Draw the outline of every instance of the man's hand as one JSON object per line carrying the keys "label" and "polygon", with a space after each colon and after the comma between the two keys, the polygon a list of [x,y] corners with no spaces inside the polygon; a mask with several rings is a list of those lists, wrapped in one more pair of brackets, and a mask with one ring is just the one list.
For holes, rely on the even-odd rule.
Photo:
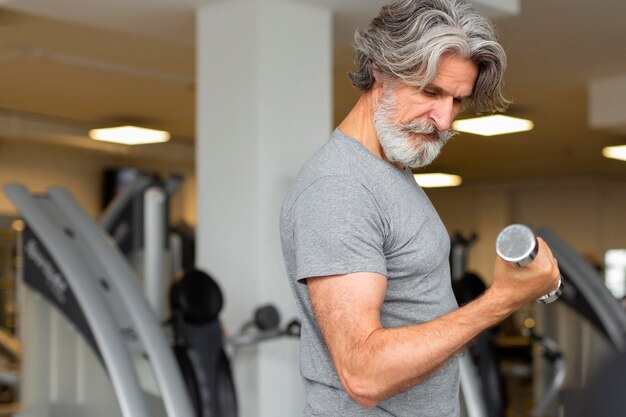
{"label": "man's hand", "polygon": [[527,303],[532,302],[544,295],[556,289],[558,285],[560,274],[557,262],[548,246],[543,239],[537,236],[538,250],[535,259],[524,267],[519,267],[496,256],[493,277],[494,279],[489,291],[495,292],[509,300],[512,307],[516,309]]}

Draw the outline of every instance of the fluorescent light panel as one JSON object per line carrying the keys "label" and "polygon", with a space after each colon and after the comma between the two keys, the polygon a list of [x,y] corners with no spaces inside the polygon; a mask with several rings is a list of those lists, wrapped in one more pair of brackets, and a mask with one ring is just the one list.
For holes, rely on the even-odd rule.
{"label": "fluorescent light panel", "polygon": [[428,174],[414,174],[415,181],[423,188],[427,188],[450,187],[458,186],[462,183],[462,179],[460,176],[442,173],[430,173]]}
{"label": "fluorescent light panel", "polygon": [[129,145],[135,145],[167,142],[170,138],[169,132],[143,128],[132,126],[121,126],[112,128],[94,129],[89,132],[89,137],[95,140],[100,141],[111,142]]}
{"label": "fluorescent light panel", "polygon": [[603,148],[602,153],[606,158],[616,159],[626,161],[626,145],[621,145],[623,146],[617,146],[607,147]]}
{"label": "fluorescent light panel", "polygon": [[485,136],[489,136],[505,134],[532,130],[534,126],[533,121],[502,115],[488,116],[454,121],[452,125],[453,129],[461,132],[465,132]]}

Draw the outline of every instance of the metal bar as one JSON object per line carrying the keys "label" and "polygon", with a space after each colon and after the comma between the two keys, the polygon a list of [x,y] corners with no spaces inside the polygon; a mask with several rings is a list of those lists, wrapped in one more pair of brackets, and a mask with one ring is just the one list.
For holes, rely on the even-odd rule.
{"label": "metal bar", "polygon": [[121,193],[117,195],[111,203],[107,207],[101,217],[100,224],[106,231],[111,232],[121,215],[127,207],[137,195],[141,191],[149,186],[153,179],[148,175],[140,173],[138,177],[128,184]]}
{"label": "metal bar", "polygon": [[173,352],[167,341],[159,324],[137,285],[138,279],[135,273],[118,249],[110,241],[102,228],[97,225],[74,200],[67,191],[61,188],[51,188],[49,192],[52,199],[72,220],[76,226],[77,231],[82,237],[91,251],[97,253],[112,286],[116,287],[120,295],[139,336],[142,341],[152,365],[164,402],[168,417],[193,417],[194,413],[181,372],[174,357]]}
{"label": "metal bar", "polygon": [[133,363],[122,336],[116,326],[111,312],[98,291],[96,281],[85,278],[90,276],[91,271],[77,251],[72,248],[71,238],[52,221],[49,213],[41,208],[39,203],[22,185],[13,184],[5,186],[5,193],[12,201],[58,263],[60,269],[70,283],[94,335],[120,405],[123,417],[150,417],[143,392],[140,387]]}
{"label": "metal bar", "polygon": [[467,413],[467,417],[484,417],[487,415],[483,397],[482,397],[480,389],[481,382],[477,375],[473,364],[469,356],[469,352],[465,352],[459,356],[461,391]]}
{"label": "metal bar", "polygon": [[539,417],[544,415],[553,401],[557,398],[563,387],[567,373],[566,364],[564,359],[560,358],[554,361],[554,375],[542,399],[535,406],[531,412],[531,416],[535,417]]}
{"label": "metal bar", "polygon": [[0,370],[0,383],[4,385],[7,385],[14,388],[19,388],[20,382],[20,378],[17,372],[13,371],[4,370]]}
{"label": "metal bar", "polygon": [[180,275],[183,271],[183,245],[181,236],[177,233],[171,233],[168,235],[171,261],[171,276],[175,278]]}
{"label": "metal bar", "polygon": [[163,319],[164,289],[164,282],[165,278],[164,261],[166,253],[166,224],[165,211],[166,195],[162,188],[154,186],[148,189],[144,195],[144,266],[143,270],[144,274],[144,292],[147,299],[158,319]]}

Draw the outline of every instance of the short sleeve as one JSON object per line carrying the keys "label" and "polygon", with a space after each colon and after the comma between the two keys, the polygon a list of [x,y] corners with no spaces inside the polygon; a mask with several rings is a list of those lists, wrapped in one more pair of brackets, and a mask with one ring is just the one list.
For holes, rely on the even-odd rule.
{"label": "short sleeve", "polygon": [[310,277],[345,274],[355,272],[374,272],[387,276],[386,265],[383,249],[384,239],[384,217],[373,195],[360,183],[351,177],[339,176],[327,176],[318,180],[306,189],[295,202],[293,224],[293,242],[296,261],[296,280],[301,281]]}

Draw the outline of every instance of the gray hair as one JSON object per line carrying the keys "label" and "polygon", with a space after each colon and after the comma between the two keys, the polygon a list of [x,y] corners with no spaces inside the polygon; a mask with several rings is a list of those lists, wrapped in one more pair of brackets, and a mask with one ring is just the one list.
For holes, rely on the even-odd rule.
{"label": "gray hair", "polygon": [[440,60],[446,55],[453,54],[472,61],[477,64],[479,71],[472,98],[477,112],[484,113],[504,111],[510,103],[502,94],[504,72],[506,68],[506,54],[496,39],[495,31],[487,19],[476,13],[470,5],[463,0],[399,0],[382,8],[379,14],[365,31],[358,30],[355,34],[356,71],[349,74],[354,86],[363,91],[369,90],[374,83],[373,70],[399,78],[402,82],[422,89],[436,77]]}

